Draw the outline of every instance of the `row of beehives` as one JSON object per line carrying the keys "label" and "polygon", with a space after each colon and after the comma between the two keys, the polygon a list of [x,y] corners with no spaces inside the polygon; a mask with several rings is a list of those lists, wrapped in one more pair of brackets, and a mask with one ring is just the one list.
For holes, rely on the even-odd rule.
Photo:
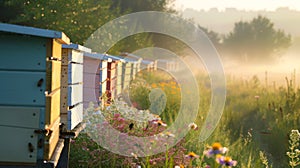
{"label": "row of beehives", "polygon": [[84,73],[83,95],[84,103],[84,108],[87,108],[90,102],[92,102],[96,105],[105,103],[109,103],[119,95],[121,94],[122,90],[126,89],[129,85],[136,75],[141,69],[154,70],[156,69],[156,61],[146,62],[141,58],[130,54],[125,53],[120,56],[115,56],[104,54],[92,53],[89,49],[89,52],[83,52],[84,58],[83,64],[84,66],[83,74]]}
{"label": "row of beehives", "polygon": [[62,32],[8,24],[0,23],[0,51],[1,55],[0,68],[0,77],[1,81],[0,86],[0,131],[1,135],[0,142],[0,166],[13,165],[18,165],[22,167],[26,165],[38,167],[45,167],[46,164],[55,167],[61,157],[61,151],[68,146],[66,142],[78,135],[83,126],[82,122],[83,116],[83,109],[88,106],[89,102],[100,103],[103,95],[107,95],[109,101],[113,99],[122,92],[122,90],[128,86],[130,82],[141,69],[156,69],[157,61],[144,60],[131,54],[127,54],[120,56],[112,56],[104,54],[94,53],[88,48],[75,44],[71,44],[69,38]]}

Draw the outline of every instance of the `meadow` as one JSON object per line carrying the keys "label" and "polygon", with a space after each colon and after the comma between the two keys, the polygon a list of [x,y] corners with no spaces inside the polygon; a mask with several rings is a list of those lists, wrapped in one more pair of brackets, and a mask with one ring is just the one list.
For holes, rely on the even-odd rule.
{"label": "meadow", "polygon": [[[286,84],[281,86],[273,87],[267,87],[255,76],[247,80],[227,75],[227,93],[225,106],[221,120],[211,136],[205,142],[199,142],[199,135],[210,105],[211,94],[209,77],[203,74],[197,76],[198,86],[201,97],[198,115],[195,121],[187,126],[191,131],[183,138],[178,140],[177,144],[164,152],[144,157],[137,157],[138,153],[135,153],[135,149],[127,149],[132,156],[124,156],[116,154],[107,150],[95,142],[95,138],[91,138],[88,132],[110,136],[105,131],[102,120],[98,118],[98,113],[104,114],[107,123],[125,135],[142,136],[162,135],[161,139],[153,139],[153,147],[161,147],[165,139],[177,139],[171,132],[160,134],[175,121],[180,107],[181,93],[180,85],[170,76],[165,73],[141,73],[131,84],[130,89],[123,91],[128,93],[129,97],[103,107],[95,109],[93,105],[85,111],[85,121],[88,125],[84,133],[72,141],[70,156],[70,167],[148,167],[208,167],[238,167],[242,168],[265,167],[283,168],[288,167],[300,167],[299,141],[300,135],[296,130],[300,130],[300,89],[295,86],[295,81],[282,77]],[[156,107],[150,106],[149,96],[150,90],[160,88],[166,96],[166,104],[164,104],[165,99],[159,99]],[[143,123],[133,120],[139,117],[152,119]],[[154,113],[156,108],[164,108],[163,112],[158,116]],[[122,102],[128,102],[129,106]],[[125,144],[130,142],[120,142]]]}

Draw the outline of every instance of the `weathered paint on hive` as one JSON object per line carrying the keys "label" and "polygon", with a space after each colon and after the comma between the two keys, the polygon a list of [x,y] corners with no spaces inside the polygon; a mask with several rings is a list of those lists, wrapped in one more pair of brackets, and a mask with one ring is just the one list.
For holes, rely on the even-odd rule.
{"label": "weathered paint on hive", "polygon": [[83,93],[83,88],[81,84],[76,84],[68,86],[68,106],[72,106],[82,102],[83,100],[82,101]]}
{"label": "weathered paint on hive", "polygon": [[[40,125],[40,121],[41,121],[40,117],[40,113],[41,111],[44,112],[44,110],[40,108],[36,107],[22,107],[4,106],[0,106],[1,115],[0,120],[0,122],[2,126],[10,126],[17,127],[30,128],[39,129]],[[0,141],[1,143],[1,138]]]}
{"label": "weathered paint on hive", "polygon": [[83,104],[81,103],[77,105],[68,111],[68,119],[69,123],[68,125],[68,129],[74,129],[74,127],[76,127],[81,121],[82,123],[83,117]]}
{"label": "weathered paint on hive", "polygon": [[[18,162],[19,164],[24,163],[32,163],[32,164],[36,163],[37,159],[37,152],[38,146],[37,148],[38,137],[34,132],[35,129],[31,128],[14,127],[8,126],[0,126],[0,131],[1,133],[5,133],[5,135],[1,136],[0,145],[1,152],[0,153],[0,162]],[[29,151],[29,144],[31,144],[33,149],[33,152]]]}
{"label": "weathered paint on hive", "polygon": [[69,71],[68,78],[68,83],[71,84],[75,84],[82,83],[83,81],[83,65],[81,64],[71,63],[70,65],[69,63],[68,70]]}
{"label": "weathered paint on hive", "polygon": [[72,44],[70,45],[63,45],[63,51],[62,58],[63,62],[62,69],[62,93],[61,97],[62,101],[61,108],[62,109],[61,114],[61,122],[65,124],[68,130],[72,129],[78,124],[82,121],[82,118],[70,118],[71,115],[78,116],[82,116],[83,109],[74,111],[73,113],[70,113],[70,109],[78,109],[77,106],[83,102],[83,64],[84,60],[83,56],[83,52],[80,50],[81,46]]}
{"label": "weathered paint on hive", "polygon": [[[37,148],[38,150],[37,143],[38,135],[34,134],[34,130],[39,129],[41,124],[44,120],[41,114],[45,113],[44,108],[32,107],[26,107],[4,106],[0,106],[0,110],[2,115],[0,119],[1,126],[0,127],[0,132],[5,133],[5,135],[0,137],[0,150],[1,148],[0,157],[0,162],[14,162],[35,163],[37,155]],[[29,142],[33,147],[33,152],[29,152],[28,148]]]}
{"label": "weathered paint on hive", "polygon": [[44,81],[42,85],[43,86],[39,87],[37,85],[40,79],[43,79],[45,82],[45,72],[35,72],[15,71],[0,71],[1,86],[0,89],[0,104],[5,105],[12,105],[35,106],[45,106],[45,84]]}
{"label": "weathered paint on hive", "polygon": [[[63,48],[62,51],[62,65],[68,65],[72,63],[83,64],[83,53],[79,51],[73,50],[69,48]],[[64,45],[62,46],[66,46],[68,45]]]}
{"label": "weathered paint on hive", "polygon": [[[69,40],[63,33],[54,31],[0,23],[0,51],[3,56],[0,63],[1,92],[0,99],[0,108],[6,111],[6,117],[2,118],[6,120],[5,125],[0,126],[2,131],[8,132],[5,137],[0,140],[1,144],[15,143],[15,146],[6,147],[13,151],[21,151],[8,158],[6,156],[0,157],[2,162],[16,162],[13,164],[19,164],[24,162],[29,163],[34,163],[39,159],[49,159],[58,141],[59,137],[60,94],[61,80],[61,43],[69,43]],[[43,135],[34,134],[34,130],[39,129],[44,129],[58,120],[58,124],[51,134],[51,142],[43,147],[37,149],[37,138]],[[7,155],[1,146],[0,155],[4,154]],[[42,152],[44,147],[49,148]],[[32,146],[27,146],[29,141]],[[35,122],[33,117],[37,117]],[[32,139],[32,143],[28,139]],[[15,118],[11,115],[14,114]]]}
{"label": "weathered paint on hive", "polygon": [[46,48],[47,40],[43,38],[37,37],[26,36],[14,35],[0,34],[0,48],[1,54],[0,69],[4,70],[25,70],[46,71],[46,58],[45,60],[46,52]]}

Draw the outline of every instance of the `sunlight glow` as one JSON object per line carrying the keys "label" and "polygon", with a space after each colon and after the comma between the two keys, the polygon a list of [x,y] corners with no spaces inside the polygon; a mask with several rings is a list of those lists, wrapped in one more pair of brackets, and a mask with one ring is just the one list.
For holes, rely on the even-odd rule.
{"label": "sunlight glow", "polygon": [[281,7],[287,7],[291,9],[298,10],[300,10],[300,1],[298,0],[175,0],[175,7],[181,9],[187,8],[191,8],[199,10],[208,10],[212,8],[216,8],[219,10],[224,10],[227,8],[236,8],[242,10],[248,10],[246,11],[253,10],[264,10],[273,11]]}

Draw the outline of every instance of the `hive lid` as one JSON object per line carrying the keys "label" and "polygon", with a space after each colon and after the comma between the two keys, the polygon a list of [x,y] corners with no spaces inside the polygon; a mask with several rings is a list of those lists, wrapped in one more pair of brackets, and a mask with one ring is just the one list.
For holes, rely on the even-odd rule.
{"label": "hive lid", "polygon": [[3,23],[0,23],[0,31],[3,32],[8,32],[12,33],[29,35],[34,36],[49,38],[57,39],[60,43],[64,44],[68,44],[70,43],[70,39],[62,32],[51,30],[49,30],[37,28],[25,26],[16,25]]}
{"label": "hive lid", "polygon": [[72,43],[70,44],[63,44],[62,47],[65,48],[77,50],[89,53],[93,51],[91,49],[78,44],[74,44]]}

